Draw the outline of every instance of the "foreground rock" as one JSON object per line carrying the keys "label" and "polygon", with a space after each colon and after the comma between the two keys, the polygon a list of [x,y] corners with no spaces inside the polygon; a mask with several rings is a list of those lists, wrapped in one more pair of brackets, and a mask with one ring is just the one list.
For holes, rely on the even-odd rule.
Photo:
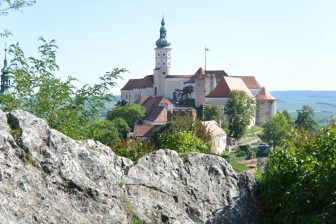
{"label": "foreground rock", "polygon": [[258,202],[253,189],[255,180],[247,174],[235,172],[229,164],[222,158],[210,155],[200,154],[192,154],[180,157],[176,152],[168,150],[161,150],[140,159],[136,165],[127,159],[116,155],[106,146],[92,140],[76,141],[48,127],[46,122],[24,111],[17,110],[7,114],[0,111],[0,195],[1,199],[0,216],[0,223],[131,223],[139,219],[144,223],[258,223],[259,217]]}

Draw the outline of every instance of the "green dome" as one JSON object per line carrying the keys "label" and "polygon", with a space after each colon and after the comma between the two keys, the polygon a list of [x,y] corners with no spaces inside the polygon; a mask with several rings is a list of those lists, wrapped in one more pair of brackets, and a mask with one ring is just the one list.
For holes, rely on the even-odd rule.
{"label": "green dome", "polygon": [[165,23],[164,18],[162,18],[160,32],[160,37],[156,42],[157,49],[158,48],[163,48],[171,46],[169,45],[171,44],[167,41],[166,37],[166,33],[167,31],[165,27]]}

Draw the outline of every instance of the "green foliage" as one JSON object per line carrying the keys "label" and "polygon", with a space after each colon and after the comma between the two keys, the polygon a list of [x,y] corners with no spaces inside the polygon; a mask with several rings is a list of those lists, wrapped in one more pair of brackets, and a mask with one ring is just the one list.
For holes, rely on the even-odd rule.
{"label": "green foliage", "polygon": [[228,161],[235,170],[243,172],[248,170],[248,167],[245,165],[240,163],[235,160],[228,160]]}
{"label": "green foliage", "polygon": [[166,148],[169,149],[174,150],[180,153],[193,152],[199,152],[203,153],[209,150],[209,146],[200,139],[198,137],[194,136],[192,132],[190,131],[182,131],[180,132],[169,134],[163,134],[159,136],[160,143],[162,148]]}
{"label": "green foliage", "polygon": [[54,40],[48,42],[40,37],[41,44],[38,49],[40,55],[38,58],[32,57],[25,57],[24,53],[18,44],[11,45],[9,51],[13,56],[11,63],[10,69],[13,81],[12,90],[9,94],[0,94],[1,109],[7,111],[20,108],[48,121],[49,125],[54,128],[75,139],[83,139],[92,136],[103,136],[106,130],[94,130],[97,132],[102,131],[103,133],[99,133],[92,134],[87,131],[97,126],[108,126],[108,124],[96,124],[100,119],[100,111],[105,107],[104,102],[108,101],[113,99],[113,95],[108,93],[110,89],[116,85],[115,81],[126,69],[115,69],[111,72],[108,72],[99,78],[100,83],[92,85],[85,85],[80,88],[76,88],[72,83],[76,80],[70,76],[65,82],[55,76],[53,73],[59,69],[56,63],[56,51],[57,47]]}
{"label": "green foliage", "polygon": [[235,150],[236,156],[239,158],[245,159],[247,160],[256,158],[256,153],[257,149],[253,148],[249,145],[243,145],[238,147],[240,148],[237,150]]}
{"label": "green foliage", "polygon": [[218,122],[221,120],[222,116],[222,114],[220,106],[216,105],[206,105],[204,109],[204,120],[216,120]]}
{"label": "green foliage", "polygon": [[114,143],[120,140],[120,135],[117,128],[115,126],[111,121],[105,119],[101,120],[100,120],[93,124],[86,130],[88,134],[87,137],[93,139],[97,140],[103,143],[104,144],[109,145]]}
{"label": "green foliage", "polygon": [[304,129],[302,130],[312,131],[316,129],[316,125],[317,125],[314,119],[314,110],[311,106],[305,105],[301,108],[303,109],[297,110],[298,115],[295,121],[295,124],[298,129]]}
{"label": "green foliage", "polygon": [[31,6],[37,1],[33,0],[3,0],[1,1],[0,2],[0,15],[7,15],[9,10],[16,10],[20,9],[24,7]]}
{"label": "green foliage", "polygon": [[109,145],[111,148],[117,155],[128,158],[135,162],[142,157],[147,154],[157,150],[156,146],[152,143],[149,141],[133,140],[130,140],[126,141],[120,141],[115,143],[111,145]]}
{"label": "green foliage", "polygon": [[[0,16],[3,15],[7,15],[9,11],[14,10],[18,10],[24,7],[31,6],[37,1],[33,0],[1,0],[0,3]],[[0,32],[0,37],[7,37],[11,35],[11,34],[8,30],[4,30]]]}
{"label": "green foliage", "polygon": [[251,120],[255,114],[255,101],[244,92],[242,91],[232,91],[229,96],[229,98],[226,104],[225,109],[225,113],[227,116],[228,125],[229,129],[229,135],[235,138],[241,138],[243,135],[248,125],[250,124]]}
{"label": "green foliage", "polygon": [[284,142],[288,140],[289,137],[293,135],[293,132],[292,125],[288,123],[288,117],[286,117],[286,114],[282,113],[278,113],[272,118],[274,119],[267,121],[263,126],[263,130],[264,128],[263,134],[259,136],[261,139],[269,144],[274,147],[279,146],[281,146]]}
{"label": "green foliage", "polygon": [[204,142],[210,147],[211,145],[211,137],[210,135],[202,124],[200,120],[196,118],[196,120],[193,116],[185,115],[176,115],[172,116],[167,124],[157,130],[156,134],[153,139],[153,141],[157,143],[158,147],[162,147],[162,143],[161,140],[163,136],[167,136],[169,135],[178,133],[182,131],[186,131],[190,132]]}
{"label": "green foliage", "polygon": [[119,118],[115,118],[117,119],[112,120],[112,122],[111,122],[114,127],[118,130],[119,138],[121,139],[125,139],[127,138],[127,134],[131,131],[130,127],[128,125],[127,121],[123,120],[125,119]]}
{"label": "green foliage", "polygon": [[121,118],[125,120],[130,128],[133,129],[135,124],[137,124],[141,119],[145,117],[146,113],[146,109],[142,106],[137,104],[127,104],[124,106],[117,106],[115,107],[110,111],[108,113],[107,119],[112,120],[119,118]]}
{"label": "green foliage", "polygon": [[264,218],[264,223],[294,223],[334,223],[336,215],[336,129],[322,129],[315,136],[308,132],[303,133],[296,139],[290,142],[284,147],[275,149],[271,154],[269,158],[267,167],[259,186],[265,209]]}

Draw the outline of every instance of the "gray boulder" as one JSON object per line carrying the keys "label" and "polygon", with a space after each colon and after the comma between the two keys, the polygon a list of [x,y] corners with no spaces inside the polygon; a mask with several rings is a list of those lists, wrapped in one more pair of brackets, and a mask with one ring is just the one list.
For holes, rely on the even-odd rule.
{"label": "gray boulder", "polygon": [[254,190],[255,182],[254,178],[246,173],[237,173],[223,158],[211,155],[193,153],[188,155],[178,155],[175,151],[167,150],[159,150],[140,159],[135,166],[129,159],[117,156],[110,148],[94,140],[76,141],[49,127],[45,121],[21,110],[16,110],[6,114],[0,111],[0,223],[135,223],[140,220],[144,223],[259,223],[259,204]]}

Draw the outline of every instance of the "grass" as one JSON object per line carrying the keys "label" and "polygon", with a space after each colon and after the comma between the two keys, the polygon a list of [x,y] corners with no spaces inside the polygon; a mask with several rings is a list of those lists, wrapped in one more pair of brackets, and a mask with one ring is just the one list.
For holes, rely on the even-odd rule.
{"label": "grass", "polygon": [[245,165],[241,164],[235,160],[228,160],[228,161],[235,170],[241,171],[244,172],[242,171],[247,171],[249,168]]}
{"label": "grass", "polygon": [[252,126],[251,128],[247,129],[245,133],[244,132],[244,137],[252,137],[256,136],[261,132],[263,131],[263,128],[259,126]]}

